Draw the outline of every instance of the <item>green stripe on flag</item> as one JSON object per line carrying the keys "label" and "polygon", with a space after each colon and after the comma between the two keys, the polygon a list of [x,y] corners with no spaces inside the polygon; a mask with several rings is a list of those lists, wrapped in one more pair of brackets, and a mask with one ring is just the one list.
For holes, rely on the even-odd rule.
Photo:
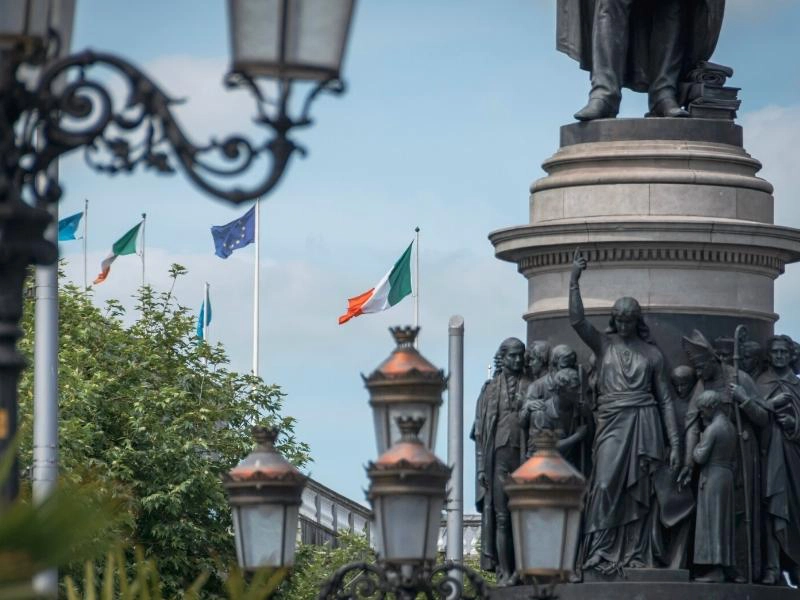
{"label": "green stripe on flag", "polygon": [[387,298],[390,306],[393,306],[412,292],[411,271],[410,267],[413,241],[395,264],[389,276],[390,291]]}
{"label": "green stripe on flag", "polygon": [[141,225],[141,222],[127,232],[112,245],[112,252],[117,256],[133,254],[136,252],[136,242],[139,229]]}

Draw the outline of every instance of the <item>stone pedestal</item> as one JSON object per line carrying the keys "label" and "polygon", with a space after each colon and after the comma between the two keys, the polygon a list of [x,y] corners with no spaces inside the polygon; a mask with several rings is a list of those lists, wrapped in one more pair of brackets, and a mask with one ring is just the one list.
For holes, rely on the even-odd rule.
{"label": "stone pedestal", "polygon": [[[624,599],[649,600],[793,600],[800,596],[800,592],[786,587],[723,583],[717,584],[665,582],[656,584],[645,582],[625,581],[627,582],[567,584],[556,586],[554,593],[559,600],[617,600]],[[534,588],[529,585],[504,588],[495,588],[491,594],[492,600],[529,600],[534,597]]]}
{"label": "stone pedestal", "polygon": [[528,342],[537,339],[570,343],[583,354],[587,350],[570,329],[567,316],[569,278],[574,250],[579,247],[590,263],[580,282],[587,314],[601,330],[607,325],[611,304],[622,295],[639,299],[655,338],[668,358],[683,362],[680,338],[696,327],[709,337],[732,336],[737,323],[747,323],[752,338],[762,341],[772,333],[775,320],[773,297],[774,280],[784,271],[784,264],[800,260],[800,230],[773,225],[772,185],[756,175],[762,165],[743,149],[741,127],[729,121],[694,119],[612,119],[567,125],[561,128],[561,148],[542,165],[548,175],[531,185],[530,224],[494,231],[489,236],[498,258],[516,263],[529,284],[527,312]]}

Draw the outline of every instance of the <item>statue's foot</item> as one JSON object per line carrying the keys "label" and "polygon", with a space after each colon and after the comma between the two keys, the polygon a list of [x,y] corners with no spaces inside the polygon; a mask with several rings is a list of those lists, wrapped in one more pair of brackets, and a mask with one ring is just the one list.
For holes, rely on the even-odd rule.
{"label": "statue's foot", "polygon": [[779,580],[779,575],[777,571],[773,569],[768,569],[760,582],[764,585],[776,585]]}
{"label": "statue's foot", "polygon": [[707,583],[721,583],[725,581],[724,572],[722,568],[717,567],[710,570],[704,575],[700,577],[696,577],[695,580],[696,582]]}
{"label": "statue's foot", "polygon": [[574,118],[580,121],[588,121],[606,118],[613,118],[617,116],[617,110],[607,102],[599,98],[591,98],[586,106],[574,114]]}
{"label": "statue's foot", "polygon": [[664,98],[655,104],[652,110],[649,114],[650,116],[674,118],[689,117],[689,113],[680,106],[674,98]]}

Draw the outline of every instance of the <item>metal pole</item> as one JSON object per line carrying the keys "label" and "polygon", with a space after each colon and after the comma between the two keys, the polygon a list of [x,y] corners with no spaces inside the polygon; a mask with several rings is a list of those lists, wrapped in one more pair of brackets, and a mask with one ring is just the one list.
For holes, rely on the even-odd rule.
{"label": "metal pole", "polygon": [[142,286],[146,285],[145,284],[145,255],[146,241],[145,237],[146,231],[146,213],[142,213],[141,240],[141,248],[142,270]]}
{"label": "metal pole", "polygon": [[[415,328],[419,327],[419,289],[420,285],[419,274],[419,237],[420,228],[415,226],[415,249],[414,253],[415,257],[414,278],[414,326]],[[418,334],[414,341],[414,347],[418,349],[419,345],[418,344],[419,335]]]}
{"label": "metal pole", "polygon": [[260,275],[259,271],[260,255],[260,199],[255,202],[255,248],[254,271],[253,322],[253,358],[252,371],[254,375],[258,376],[259,368],[259,299]]}
{"label": "metal pole", "polygon": [[448,447],[447,462],[452,468],[447,506],[446,559],[461,563],[463,559],[463,390],[464,320],[462,316],[456,315],[449,319],[449,368],[448,391]]}
{"label": "metal pole", "polygon": [[88,276],[87,261],[88,217],[88,207],[89,205],[88,198],[85,198],[85,202],[83,218],[83,268],[84,290],[88,290]]}
{"label": "metal pole", "polygon": [[[56,489],[58,477],[58,274],[58,262],[48,265],[35,267],[34,381],[32,493],[34,502],[41,503]],[[58,571],[53,568],[36,574],[33,581],[34,589],[38,595],[56,597],[58,592]],[[54,218],[44,233],[44,238],[57,244],[58,214],[58,203],[52,203],[46,208]],[[50,171],[50,176],[57,182],[58,170],[57,163]]]}

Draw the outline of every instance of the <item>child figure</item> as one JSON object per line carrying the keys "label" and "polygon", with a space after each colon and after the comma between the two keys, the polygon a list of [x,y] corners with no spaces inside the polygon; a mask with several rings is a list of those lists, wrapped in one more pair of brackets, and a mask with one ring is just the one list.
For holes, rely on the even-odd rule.
{"label": "child figure", "polygon": [[727,571],[735,564],[734,548],[735,544],[734,473],[736,458],[736,431],[729,418],[721,395],[717,391],[707,390],[698,397],[697,405],[705,428],[693,453],[694,460],[701,468],[698,491],[694,551],[694,564],[711,567],[704,575],[694,579],[701,582],[723,582]]}
{"label": "child figure", "polygon": [[530,386],[520,416],[520,423],[523,428],[527,428],[527,438],[525,458],[530,457],[536,450],[535,439],[538,431],[549,430],[558,432],[561,438],[556,445],[558,449],[571,463],[573,458],[572,454],[578,445],[585,437],[588,429],[586,425],[577,426],[574,422],[575,410],[579,400],[580,384],[577,371],[571,368],[563,368],[551,375],[551,383],[547,386],[535,383]]}

